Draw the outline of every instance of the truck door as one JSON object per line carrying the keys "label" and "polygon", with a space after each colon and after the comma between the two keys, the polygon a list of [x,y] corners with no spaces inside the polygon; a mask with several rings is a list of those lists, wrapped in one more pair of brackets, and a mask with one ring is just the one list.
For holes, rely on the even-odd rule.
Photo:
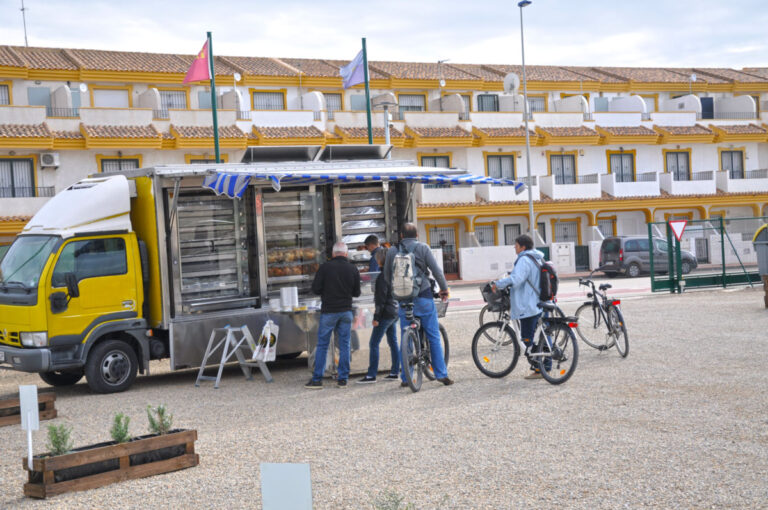
{"label": "truck door", "polygon": [[127,236],[111,237],[76,238],[68,240],[62,247],[58,255],[52,274],[47,280],[48,296],[54,292],[66,292],[65,273],[73,273],[78,281],[79,297],[71,298],[66,310],[54,313],[49,300],[47,304],[48,314],[49,338],[60,337],[61,341],[75,342],[75,336],[80,336],[80,341],[85,340],[85,334],[100,323],[123,318],[137,317],[140,304],[138,295],[137,276],[135,270],[134,251],[126,248],[131,239]]}

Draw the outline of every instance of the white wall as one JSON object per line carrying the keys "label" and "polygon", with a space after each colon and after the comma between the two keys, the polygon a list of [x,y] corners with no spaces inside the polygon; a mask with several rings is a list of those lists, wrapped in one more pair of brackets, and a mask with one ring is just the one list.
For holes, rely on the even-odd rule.
{"label": "white wall", "polygon": [[579,95],[577,96],[571,96],[553,101],[550,107],[550,111],[555,112],[589,112],[589,104],[584,96]]}
{"label": "white wall", "polygon": [[627,96],[612,98],[609,103],[609,112],[646,112],[646,104],[643,98],[638,95],[633,95],[631,96]]}
{"label": "white wall", "polygon": [[[251,116],[252,124],[256,126],[275,127],[302,126],[307,126],[313,124],[314,115],[312,111],[252,111]],[[208,112],[209,123],[210,121],[210,112]]]}
{"label": "white wall", "polygon": [[754,99],[748,95],[741,95],[743,96],[731,97],[727,97],[719,98],[714,100],[714,112],[715,116],[730,113],[739,113],[746,112],[754,114],[756,113],[756,105]]}
{"label": "white wall", "polygon": [[404,118],[407,126],[416,128],[421,127],[429,127],[433,128],[446,127],[455,127],[459,124],[458,113],[452,112],[404,112]]}
{"label": "white wall", "polygon": [[689,94],[675,99],[669,99],[659,100],[659,110],[666,112],[701,112],[701,104],[700,99],[695,95]]}
{"label": "white wall", "polygon": [[692,126],[696,124],[697,120],[696,115],[696,111],[681,111],[676,113],[672,112],[651,112],[651,120],[646,124],[642,124],[650,128],[655,124],[665,126]]}
{"label": "white wall", "polygon": [[583,113],[564,113],[542,112],[534,112],[533,117],[536,124],[543,127],[547,126],[558,127],[577,127],[583,125]]}
{"label": "white wall", "polygon": [[[523,123],[523,113],[495,112],[470,112],[470,118],[473,125],[481,128],[484,127],[522,127]],[[533,128],[529,125],[529,129],[533,130]]]}
{"label": "white wall", "polygon": [[575,243],[571,242],[563,242],[559,243],[550,243],[550,254],[551,260],[555,267],[559,276],[563,275],[576,273],[575,260]]}
{"label": "white wall", "polygon": [[505,273],[512,270],[516,257],[514,246],[495,246],[493,247],[482,247],[460,248],[459,255],[460,274],[462,279],[468,281],[476,281],[497,279]]}
{"label": "white wall", "polygon": [[[46,121],[46,110],[45,106],[2,106],[0,109],[0,124],[40,124]],[[14,95],[14,103],[18,104]]]}
{"label": "white wall", "polygon": [[132,108],[128,109],[118,108],[80,108],[80,122],[86,125],[107,125],[130,126],[145,126],[152,122],[153,113],[151,109],[142,109]]}
{"label": "white wall", "polygon": [[596,126],[606,127],[625,126],[637,126],[641,125],[641,112],[594,112],[593,116]]}
{"label": "white wall", "polygon": [[500,94],[499,97],[499,108],[500,112],[522,112],[524,104],[524,96],[521,94]]}

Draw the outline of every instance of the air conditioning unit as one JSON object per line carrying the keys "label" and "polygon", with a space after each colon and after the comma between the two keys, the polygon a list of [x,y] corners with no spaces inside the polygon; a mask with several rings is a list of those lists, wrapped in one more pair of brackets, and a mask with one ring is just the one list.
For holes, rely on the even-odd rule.
{"label": "air conditioning unit", "polygon": [[44,152],[40,154],[39,162],[41,167],[58,167],[60,163],[59,162],[59,153],[55,152]]}

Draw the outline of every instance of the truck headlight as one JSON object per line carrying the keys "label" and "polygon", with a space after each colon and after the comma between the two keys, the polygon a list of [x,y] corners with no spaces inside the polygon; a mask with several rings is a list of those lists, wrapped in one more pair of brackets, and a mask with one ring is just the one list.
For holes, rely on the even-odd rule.
{"label": "truck headlight", "polygon": [[21,341],[22,345],[29,347],[43,347],[47,346],[48,342],[47,337],[47,332],[21,332]]}

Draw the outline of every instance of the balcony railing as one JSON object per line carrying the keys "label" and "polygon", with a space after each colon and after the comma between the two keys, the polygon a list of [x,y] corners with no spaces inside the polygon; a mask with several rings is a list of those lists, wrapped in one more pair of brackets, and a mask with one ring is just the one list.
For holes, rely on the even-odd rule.
{"label": "balcony railing", "polygon": [[169,110],[167,109],[153,109],[153,118],[156,119],[169,119]]}
{"label": "balcony railing", "polygon": [[636,176],[636,182],[652,182],[657,180],[658,174],[655,172],[646,172],[642,173],[638,173]]}
{"label": "balcony railing", "polygon": [[652,120],[651,116],[651,112],[645,112],[641,113],[641,120],[644,121],[648,121]]}
{"label": "balcony railing", "polygon": [[465,121],[470,120],[470,113],[466,111],[459,113],[459,120]]}
{"label": "balcony railing", "polygon": [[752,120],[757,118],[757,114],[754,112],[718,112],[706,115],[703,115],[702,112],[697,112],[696,116],[697,120],[719,119],[738,120]]}
{"label": "balcony railing", "polygon": [[687,175],[673,174],[673,181],[708,181],[713,179],[714,173],[713,171],[705,171],[703,172],[695,172],[690,175],[689,179]]}
{"label": "balcony railing", "polygon": [[533,103],[529,103],[529,112],[537,113],[538,112],[544,112],[547,110],[546,109],[545,105],[541,104]]}
{"label": "balcony railing", "polygon": [[745,179],[764,179],[768,178],[768,169],[756,169],[758,170],[745,171]]}
{"label": "balcony railing", "polygon": [[318,121],[322,120],[322,111],[313,111],[313,119],[314,121]]}
{"label": "balcony railing", "polygon": [[583,115],[583,120],[586,121],[592,121],[594,120],[593,113],[591,112],[584,112]]}
{"label": "balcony railing", "polygon": [[579,175],[577,179],[577,184],[595,184],[599,182],[599,174],[595,173],[593,174],[589,174]]}
{"label": "balcony railing", "polygon": [[57,117],[76,118],[80,117],[79,108],[62,108],[46,107],[46,115],[49,117]]}
{"label": "balcony railing", "polygon": [[247,110],[246,111],[238,110],[237,113],[237,119],[240,120],[250,120],[251,118],[251,111]]}
{"label": "balcony railing", "polygon": [[52,185],[51,187],[0,187],[0,198],[10,198],[17,197],[15,198],[32,197],[53,197],[55,193],[55,189]]}
{"label": "balcony railing", "polygon": [[519,180],[522,182],[527,186],[536,186],[537,184],[537,176],[534,175],[530,177],[530,179],[526,176],[520,178]]}

